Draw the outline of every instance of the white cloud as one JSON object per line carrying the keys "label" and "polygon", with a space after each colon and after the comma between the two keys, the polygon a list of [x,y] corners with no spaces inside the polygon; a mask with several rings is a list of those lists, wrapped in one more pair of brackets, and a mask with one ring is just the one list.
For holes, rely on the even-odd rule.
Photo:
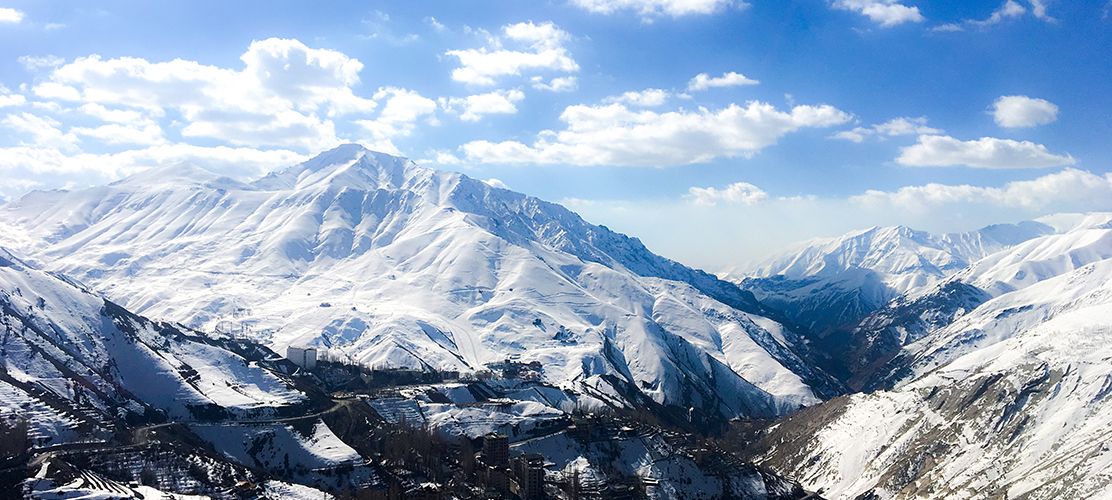
{"label": "white cloud", "polygon": [[70,132],[79,136],[94,138],[105,144],[121,144],[152,145],[166,143],[160,126],[152,121],[140,122],[142,123],[128,124],[111,123],[94,127],[73,127]]}
{"label": "white cloud", "polygon": [[918,23],[926,20],[917,7],[905,5],[896,0],[835,0],[833,4],[834,8],[844,10],[853,11],[865,16],[884,27],[891,27],[906,23]]}
{"label": "white cloud", "polygon": [[890,137],[910,135],[933,135],[941,133],[941,130],[927,126],[927,119],[923,117],[912,118],[908,117],[898,117],[883,123],[865,127],[856,127],[850,130],[837,132],[831,137],[859,143],[870,137]]}
{"label": "white cloud", "polygon": [[[530,21],[503,26],[502,38],[489,37],[487,46],[477,49],[450,50],[445,54],[458,59],[459,67],[452,71],[452,79],[463,83],[479,85],[493,85],[497,79],[508,76],[521,76],[527,73],[544,72],[575,73],[580,68],[563,44],[571,37],[551,22],[536,24]],[[502,46],[505,40],[521,47],[517,49],[507,49]]]}
{"label": "white cloud", "polygon": [[[852,202],[876,207],[920,211],[961,204],[991,205],[1001,207],[1033,209],[1066,210],[1072,209],[1089,210],[1107,208],[1108,204],[1102,200],[1112,200],[1112,174],[1101,175],[1070,168],[1063,171],[1042,176],[1032,180],[1014,181],[999,187],[984,187],[968,185],[951,185],[935,183],[917,186],[906,186],[892,192],[871,190],[851,198]],[[1102,202],[1099,206],[1091,202]]]}
{"label": "white cloud", "polygon": [[399,34],[395,32],[389,15],[381,11],[375,10],[370,13],[370,15],[362,20],[362,24],[367,28],[367,34],[361,36],[362,38],[381,41],[391,45],[401,46],[411,44],[420,40],[420,36],[414,33]]}
{"label": "white cloud", "polygon": [[755,185],[744,182],[734,182],[722,188],[708,187],[690,187],[688,193],[688,197],[694,204],[705,206],[714,206],[720,203],[744,205],[754,205],[768,199],[767,193]]}
{"label": "white cloud", "polygon": [[1046,100],[1024,96],[1016,95],[1012,96],[1002,96],[993,103],[993,114],[995,122],[1002,127],[1017,128],[1032,127],[1051,123],[1057,120],[1059,110],[1058,106]]}
{"label": "white cloud", "polygon": [[711,269],[731,267],[750,259],[760,259],[774,252],[778,253],[791,243],[820,236],[833,236],[864,227],[902,224],[932,232],[968,231],[990,224],[1035,218],[1055,212],[1112,211],[1112,174],[1094,173],[1069,168],[1032,179],[993,185],[929,184],[908,186],[890,191],[870,190],[851,196],[778,196],[772,193],[765,199],[753,204],[720,202],[714,205],[696,204],[688,190],[671,199],[611,200],[564,200],[586,219],[638,237],[653,250],[681,261]]}
{"label": "white cloud", "polygon": [[497,142],[475,140],[460,147],[468,160],[484,163],[512,164],[624,165],[633,166],[667,166],[700,163],[723,157],[748,157],[775,143],[784,135],[808,127],[827,127],[847,122],[852,116],[829,105],[797,106],[788,111],[782,111],[767,103],[752,101],[743,107],[735,104],[716,110],[703,108],[693,111],[682,110],[665,112],[631,110],[622,104],[569,106],[559,118],[567,126],[561,131],[543,130],[531,146],[515,141]]}
{"label": "white cloud", "polygon": [[651,88],[640,91],[633,91],[625,92],[618,96],[607,98],[604,102],[622,103],[640,107],[654,107],[663,105],[667,100],[670,94],[666,90]]}
{"label": "white cloud", "polygon": [[706,73],[701,73],[692,78],[689,82],[687,89],[690,91],[701,91],[714,88],[730,87],[748,85],[758,85],[759,81],[751,79],[742,74],[731,71],[717,77],[711,77]]}
{"label": "white cloud", "polygon": [[415,130],[418,121],[435,113],[437,106],[437,102],[424,96],[413,90],[390,87],[379,90],[373,97],[377,100],[386,99],[386,103],[378,118],[373,120],[359,120],[355,122],[371,134],[372,140],[370,147],[376,150],[392,154],[400,154],[399,150],[393,142],[393,138],[408,136]]}
{"label": "white cloud", "polygon": [[379,105],[374,99],[358,96],[355,91],[363,65],[360,61],[335,50],[311,48],[297,40],[272,38],[252,42],[239,59],[244,63],[241,69],[219,67],[181,59],[163,62],[151,62],[141,58],[125,57],[106,59],[96,54],[67,63],[51,56],[40,58],[22,58],[21,63],[30,68],[54,68],[31,91],[48,105],[59,102],[77,104],[82,111],[109,124],[129,125],[125,127],[88,126],[81,128],[79,135],[109,143],[161,143],[162,133],[150,120],[164,120],[180,130],[181,137],[214,140],[241,146],[294,148],[304,151],[317,151],[340,143],[333,118],[349,115],[370,115]]}
{"label": "white cloud", "polygon": [[42,69],[46,69],[55,68],[65,63],[65,60],[55,55],[35,56],[23,55],[16,60],[29,71],[36,71]]}
{"label": "white cloud", "polygon": [[41,98],[54,100],[71,101],[77,101],[81,100],[81,94],[79,90],[73,87],[55,82],[48,81],[36,85],[31,89],[35,95]]}
{"label": "white cloud", "polygon": [[234,177],[249,178],[261,175],[274,168],[295,164],[305,160],[306,156],[287,150],[260,150],[252,148],[233,148],[224,146],[206,147],[183,144],[167,144],[107,154],[75,153],[70,154],[51,148],[21,146],[0,148],[0,172],[10,173],[19,172],[39,174],[86,174],[94,183],[117,179],[153,167],[178,164],[193,164]]}
{"label": "white cloud", "polygon": [[0,84],[0,108],[23,105],[26,101],[26,98],[22,95],[13,93],[6,87]]}
{"label": "white cloud", "polygon": [[1052,17],[1047,13],[1047,9],[1044,0],[1029,0],[1031,7],[1032,14],[1037,18],[1052,22],[1056,21],[1056,19]]}
{"label": "white cloud", "polygon": [[1062,155],[1050,153],[1044,145],[1031,142],[985,137],[976,140],[962,141],[949,136],[935,135],[921,135],[917,144],[902,149],[901,154],[896,161],[901,165],[923,167],[964,166],[979,168],[1041,168],[1074,164],[1075,160],[1068,154]]}
{"label": "white cloud", "polygon": [[507,185],[502,181],[496,178],[491,178],[481,181],[488,185],[495,188],[505,189],[509,189]]}
{"label": "white cloud", "polygon": [[442,108],[450,112],[459,114],[461,120],[474,122],[481,120],[483,116],[490,114],[513,114],[518,111],[515,103],[524,99],[524,93],[516,88],[509,90],[501,90],[459,98],[440,98],[439,102]]}
{"label": "white cloud", "polygon": [[967,28],[986,28],[1014,19],[1021,18],[1029,12],[1036,18],[1048,22],[1056,22],[1056,19],[1048,15],[1045,3],[1041,0],[1028,0],[1030,10],[1015,0],[1008,0],[995,10],[985,19],[966,19],[958,22],[945,24],[933,28],[934,31],[952,32],[963,31]]}
{"label": "white cloud", "polygon": [[88,103],[81,105],[78,109],[83,113],[109,123],[121,123],[121,124],[140,121],[145,118],[143,113],[137,110],[115,108],[111,109],[99,104],[93,103]]}
{"label": "white cloud", "polygon": [[424,20],[434,31],[439,32],[443,32],[447,31],[447,27],[439,21],[436,17],[428,16]]}
{"label": "white cloud", "polygon": [[16,24],[22,22],[25,16],[23,12],[13,8],[0,8],[0,23],[5,23]]}
{"label": "white cloud", "polygon": [[697,14],[711,14],[732,6],[740,8],[747,6],[745,2],[738,0],[572,0],[572,4],[593,13],[610,14],[621,11],[632,11],[646,19],[664,15],[675,17]]}
{"label": "white cloud", "polygon": [[543,77],[535,76],[531,78],[532,85],[534,89],[555,92],[568,92],[576,90],[578,85],[578,81],[577,77],[573,76],[556,77],[552,78],[546,82]]}
{"label": "white cloud", "polygon": [[[226,173],[250,171],[290,164],[304,153],[314,153],[344,141],[360,140],[372,148],[399,154],[393,141],[411,134],[419,123],[435,124],[436,102],[408,89],[384,87],[368,98],[357,94],[363,63],[338,51],[308,47],[297,40],[271,39],[252,42],[241,56],[242,66],[223,67],[182,59],[158,62],[134,57],[105,58],[95,54],[66,61],[51,56],[20,58],[25,68],[46,70],[17,95],[0,88],[0,105],[27,107],[25,112],[9,114],[0,119],[0,127],[6,129],[9,146],[0,148],[0,178],[36,178],[45,188],[102,183],[143,168],[168,162],[193,162]],[[341,139],[336,131],[339,123],[350,138]],[[1,188],[2,195],[19,194]]]}
{"label": "white cloud", "polygon": [[63,132],[60,122],[49,117],[43,117],[30,113],[25,112],[17,114],[9,114],[0,123],[4,126],[29,139],[29,143],[24,140],[23,145],[68,150],[73,150],[76,146],[78,140],[75,134]]}

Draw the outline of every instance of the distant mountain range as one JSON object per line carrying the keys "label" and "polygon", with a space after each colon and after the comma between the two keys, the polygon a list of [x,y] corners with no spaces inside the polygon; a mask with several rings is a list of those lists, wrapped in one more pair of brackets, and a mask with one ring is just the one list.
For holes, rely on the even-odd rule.
{"label": "distant mountain range", "polygon": [[[0,208],[0,279],[3,411],[34,414],[35,436],[44,442],[111,431],[113,420],[155,421],[168,417],[275,415],[308,402],[269,349],[248,353],[231,337],[248,336],[279,350],[294,344],[316,345],[325,355],[369,366],[480,372],[501,362],[539,363],[544,386],[521,409],[543,406],[546,415],[560,415],[564,408],[651,407],[694,418],[776,419],[756,435],[752,458],[827,498],[1099,498],[1112,495],[1112,450],[1107,443],[1112,414],[1112,214],[1062,214],[941,236],[904,227],[879,227],[803,244],[745,273],[721,279],[654,254],[637,240],[589,223],[563,207],[453,173],[428,170],[407,160],[346,145],[248,184],[187,166],[150,170],[110,185],[79,191],[34,192]],[[463,394],[459,406],[425,402],[446,407],[433,420],[452,429],[455,413],[475,411]],[[534,446],[559,446],[558,432]],[[339,446],[333,452],[353,461],[354,452]]]}
{"label": "distant mountain range", "polygon": [[1112,451],[1106,444],[1112,424],[1112,287],[1112,215],[1092,214],[1061,227],[1065,232],[1041,236],[987,256],[932,287],[899,298],[863,322],[856,334],[891,338],[895,354],[879,360],[864,385],[882,390],[834,399],[790,417],[767,434],[759,454],[765,462],[813,487],[822,487],[829,498],[1024,498],[1102,498],[1112,495],[1112,475],[1108,474]]}
{"label": "distant mountain range", "polygon": [[804,327],[809,339],[826,355],[817,360],[826,370],[844,379],[850,379],[862,363],[856,362],[864,355],[851,351],[859,348],[849,336],[858,323],[896,298],[931,287],[979,259],[1027,240],[1055,232],[1054,228],[1041,222],[1029,221],[1016,224],[998,224],[967,233],[932,234],[902,226],[875,227],[833,238],[811,240],[803,243],[757,266],[746,275],[727,276],[771,307],[781,310],[790,321]]}

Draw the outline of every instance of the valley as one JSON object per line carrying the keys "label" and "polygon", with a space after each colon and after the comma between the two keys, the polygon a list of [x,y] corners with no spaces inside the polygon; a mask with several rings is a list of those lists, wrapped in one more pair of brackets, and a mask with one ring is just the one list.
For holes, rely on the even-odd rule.
{"label": "valley", "polygon": [[[491,498],[1027,498],[1094,497],[1112,491],[1111,452],[1105,445],[1109,389],[1112,214],[1075,214],[941,235],[896,226],[805,243],[749,271],[718,277],[651,253],[639,240],[596,226],[555,204],[348,144],[246,184],[203,171],[151,170],[106,186],[76,191],[35,192],[1,206],[2,373],[5,479],[34,499],[169,493],[217,498]],[[287,348],[313,351],[311,366]]]}

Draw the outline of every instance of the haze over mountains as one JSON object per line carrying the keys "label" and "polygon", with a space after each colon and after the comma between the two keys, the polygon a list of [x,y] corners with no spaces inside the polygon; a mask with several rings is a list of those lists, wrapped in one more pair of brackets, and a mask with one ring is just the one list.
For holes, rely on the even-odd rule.
{"label": "haze over mountains", "polygon": [[[876,227],[835,238],[807,242],[743,275],[723,280],[654,254],[635,239],[589,223],[563,207],[453,173],[429,170],[404,159],[347,145],[249,183],[183,167],[151,170],[109,185],[80,191],[35,192],[0,207],[4,244],[15,250],[0,254],[5,334],[4,391],[33,404],[35,383],[52,387],[74,411],[188,414],[208,404],[245,415],[300,404],[305,396],[280,377],[257,369],[219,343],[188,330],[233,332],[281,349],[292,344],[314,344],[332,356],[368,366],[477,371],[507,359],[541,364],[543,381],[559,389],[569,408],[648,407],[686,411],[710,419],[778,419],[761,433],[753,457],[829,498],[979,498],[985,495],[1038,498],[1112,495],[1112,451],[1104,443],[1112,417],[1107,401],[1112,394],[1112,214],[1063,214],[956,234],[937,235],[902,227]],[[63,436],[75,423],[43,418],[39,433]],[[158,385],[134,384],[134,361],[157,374]]]}

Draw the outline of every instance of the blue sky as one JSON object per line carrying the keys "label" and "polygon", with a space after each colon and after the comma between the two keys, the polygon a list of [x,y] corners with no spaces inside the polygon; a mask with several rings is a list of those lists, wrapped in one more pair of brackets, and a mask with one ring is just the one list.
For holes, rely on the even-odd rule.
{"label": "blue sky", "polygon": [[962,2],[894,0],[552,0],[545,2],[331,2],[326,6],[288,2],[0,2],[0,196],[17,197],[28,190],[98,185],[154,165],[190,162],[240,177],[255,176],[342,142],[358,142],[568,205],[591,220],[637,236],[662,254],[717,271],[762,256],[792,241],[873,225],[902,223],[934,231],[962,230],[1061,211],[1112,209],[1109,155],[1112,133],[1112,15],[1105,1],[1021,0]]}

